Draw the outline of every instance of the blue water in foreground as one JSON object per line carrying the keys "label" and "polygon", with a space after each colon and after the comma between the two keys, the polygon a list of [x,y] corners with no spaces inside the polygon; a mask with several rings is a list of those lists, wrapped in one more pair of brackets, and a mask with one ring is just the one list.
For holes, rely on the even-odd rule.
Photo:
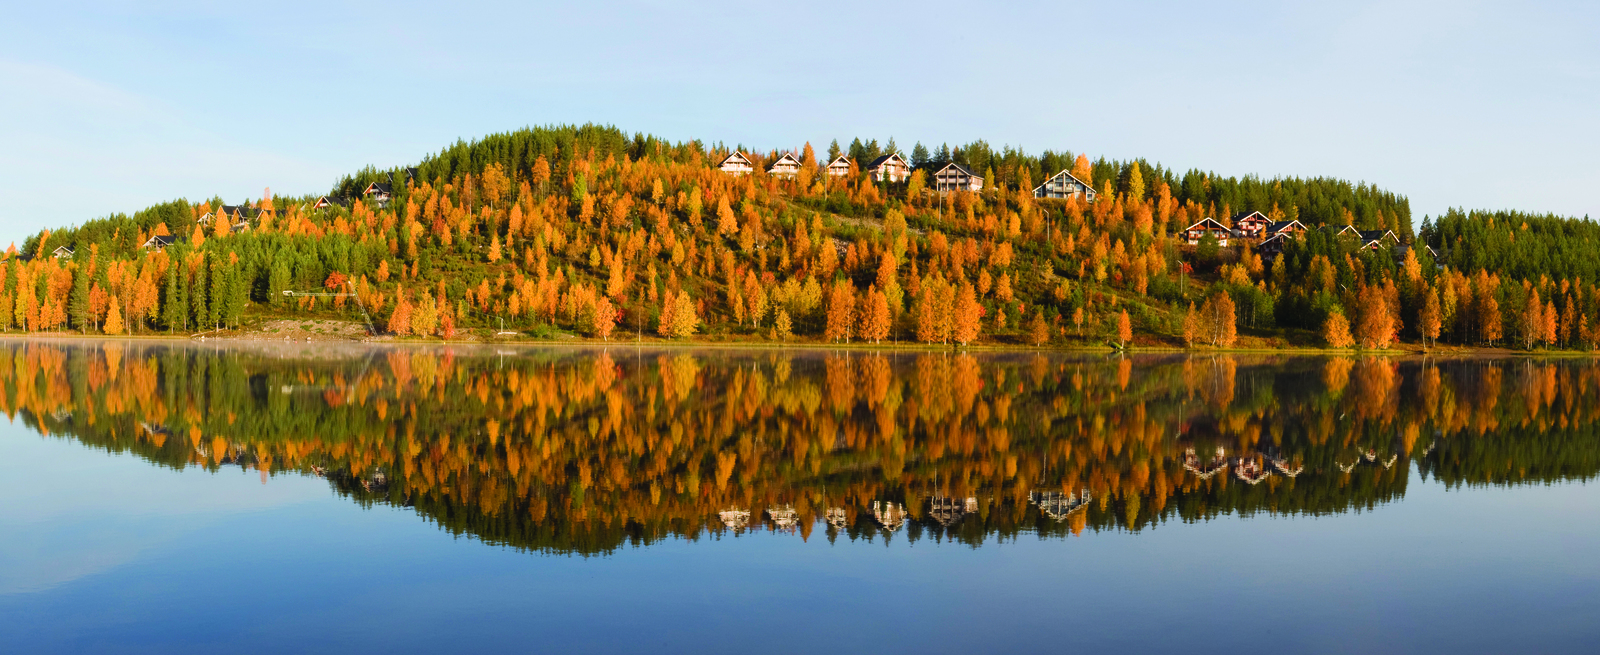
{"label": "blue water in foreground", "polygon": [[1197,523],[1168,522],[1137,533],[1099,530],[1068,539],[1025,536],[976,548],[949,542],[853,541],[760,532],[694,541],[675,539],[595,557],[536,554],[453,537],[404,508],[380,505],[367,509],[337,496],[321,478],[279,474],[264,483],[255,471],[175,471],[13,425],[0,424],[0,651],[11,653],[153,652],[964,652],[1598,652],[1600,640],[1600,488],[1580,483],[1447,488],[1412,473],[1403,499],[1371,510],[1315,517],[1225,516]]}

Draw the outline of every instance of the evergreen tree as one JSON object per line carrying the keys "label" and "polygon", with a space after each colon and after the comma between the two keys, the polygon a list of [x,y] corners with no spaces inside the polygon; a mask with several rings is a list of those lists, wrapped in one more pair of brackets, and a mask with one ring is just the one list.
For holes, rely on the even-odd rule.
{"label": "evergreen tree", "polygon": [[73,285],[69,301],[71,321],[72,327],[86,333],[91,325],[89,302],[90,281],[86,272],[79,270],[73,276]]}

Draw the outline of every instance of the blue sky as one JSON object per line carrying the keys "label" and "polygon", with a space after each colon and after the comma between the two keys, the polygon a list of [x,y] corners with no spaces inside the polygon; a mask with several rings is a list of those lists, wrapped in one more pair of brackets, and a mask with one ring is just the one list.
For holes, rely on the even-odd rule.
{"label": "blue sky", "polygon": [[592,121],[680,140],[694,138],[770,148],[864,137],[954,144],[980,138],[1029,150],[1063,149],[1116,158],[1143,157],[1181,170],[1196,167],[1227,175],[1330,175],[1374,183],[1410,197],[1416,219],[1456,206],[1599,216],[1600,7],[1591,2],[1100,3],[906,3],[592,2],[573,5],[432,3],[24,3],[13,0],[0,10],[0,244],[33,232],[179,197],[256,198],[269,186],[279,193],[317,193],[360,166],[412,163],[450,142],[528,125]]}

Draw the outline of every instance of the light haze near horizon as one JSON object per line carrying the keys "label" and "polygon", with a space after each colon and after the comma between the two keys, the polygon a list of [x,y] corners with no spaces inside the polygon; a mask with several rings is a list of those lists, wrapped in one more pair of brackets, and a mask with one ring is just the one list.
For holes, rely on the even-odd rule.
{"label": "light haze near horizon", "polygon": [[1453,206],[1600,216],[1600,125],[1600,4],[1575,2],[1125,3],[772,3],[638,1],[567,6],[512,3],[460,7],[418,3],[278,2],[263,6],[199,3],[8,3],[0,68],[0,245],[36,232],[178,198],[258,199],[266,186],[283,195],[318,194],[361,167],[411,164],[455,141],[531,125],[596,122],[679,141],[693,139],[766,149],[894,137],[901,149],[983,139],[1036,154],[1048,148],[1211,171],[1224,176],[1330,176],[1371,183],[1410,198],[1414,225]]}

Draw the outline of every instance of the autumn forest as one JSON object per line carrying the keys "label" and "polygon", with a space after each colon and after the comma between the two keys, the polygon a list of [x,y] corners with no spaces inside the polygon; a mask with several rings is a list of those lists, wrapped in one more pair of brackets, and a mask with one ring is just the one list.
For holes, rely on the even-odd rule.
{"label": "autumn forest", "polygon": [[[899,149],[892,139],[764,152],[691,141],[678,144],[605,126],[537,127],[455,144],[411,167],[363,170],[318,196],[180,200],[39,233],[10,251],[0,271],[0,328],[30,332],[226,336],[247,333],[263,318],[323,318],[362,323],[384,338],[441,340],[486,338],[1025,346],[1387,348],[1400,344],[1592,349],[1600,339],[1600,272],[1593,257],[1600,230],[1586,221],[1511,213],[1454,212],[1415,224],[1403,195],[1329,178],[1236,178],[1050,150],[1038,155],[984,144],[912,148],[905,180],[871,175],[861,167]],[[1224,225],[1249,212],[1307,228],[1277,247],[1249,238],[1187,240],[1179,231],[1208,217]],[[1040,198],[1032,189],[1064,170],[1097,192],[1096,197]],[[982,176],[982,190],[937,191],[933,173],[951,162]],[[732,151],[754,163],[748,175],[729,175],[717,166]],[[792,175],[769,174],[767,166],[788,153],[801,164]],[[1379,246],[1348,236],[1360,230],[1394,233]],[[837,160],[850,164],[835,176],[822,167]]]}

